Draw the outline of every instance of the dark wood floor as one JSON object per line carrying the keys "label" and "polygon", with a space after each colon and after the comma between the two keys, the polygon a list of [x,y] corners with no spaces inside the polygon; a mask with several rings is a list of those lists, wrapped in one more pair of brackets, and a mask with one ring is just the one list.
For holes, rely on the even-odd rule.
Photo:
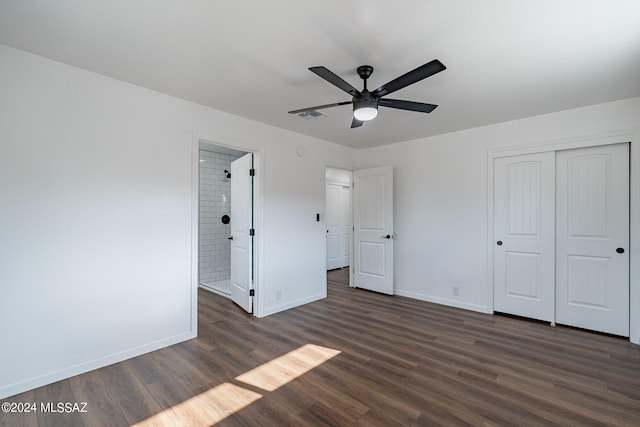
{"label": "dark wood floor", "polygon": [[[201,290],[199,296],[199,338],[3,400],[10,402],[88,402],[86,414],[0,414],[0,426],[108,426],[145,425],[192,426],[205,425],[244,426],[393,426],[444,425],[501,426],[554,425],[577,426],[640,426],[640,348],[623,339],[508,317],[479,314],[396,296],[391,297],[347,287],[347,269],[330,272],[327,299],[261,319],[248,316],[226,299]],[[314,368],[304,365],[310,360],[320,364]],[[260,382],[246,380],[252,376]],[[326,360],[318,355],[326,352]]]}

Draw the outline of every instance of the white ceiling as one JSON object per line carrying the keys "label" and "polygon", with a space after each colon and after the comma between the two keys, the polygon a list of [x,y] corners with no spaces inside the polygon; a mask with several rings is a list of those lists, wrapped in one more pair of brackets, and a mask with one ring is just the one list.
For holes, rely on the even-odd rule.
{"label": "white ceiling", "polygon": [[[640,0],[487,0],[483,1],[465,0],[321,0],[219,1],[191,0],[0,0],[0,43],[247,118],[355,148],[376,146],[640,95]],[[378,118],[357,129],[350,129],[352,115],[350,105],[323,110],[329,117],[310,120],[287,114],[289,110],[347,100],[349,96],[306,69],[311,66],[324,65],[359,89],[363,86],[355,71],[357,65],[368,64],[375,68],[368,86],[372,89],[437,57],[449,69],[395,93],[391,97],[440,105],[431,115],[381,108]]]}

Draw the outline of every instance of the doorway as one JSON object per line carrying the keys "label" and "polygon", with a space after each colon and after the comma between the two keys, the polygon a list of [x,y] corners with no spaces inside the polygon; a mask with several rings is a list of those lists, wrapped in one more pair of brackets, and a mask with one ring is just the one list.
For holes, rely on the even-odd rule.
{"label": "doorway", "polygon": [[[333,168],[326,168],[327,185],[325,214],[325,221],[327,238],[326,249],[326,264],[327,270],[349,266],[349,286],[394,295],[394,241],[396,237],[393,228],[393,166],[383,166],[351,172]],[[341,217],[351,219],[339,221]]]}
{"label": "doorway", "polygon": [[202,288],[221,295],[230,298],[231,280],[231,241],[227,238],[231,237],[231,163],[247,153],[211,144],[200,144],[199,151],[199,231],[198,285]]}
{"label": "doorway", "polygon": [[331,270],[348,267],[350,266],[352,225],[352,172],[336,168],[326,167],[326,199],[325,214],[326,236],[326,269]]}

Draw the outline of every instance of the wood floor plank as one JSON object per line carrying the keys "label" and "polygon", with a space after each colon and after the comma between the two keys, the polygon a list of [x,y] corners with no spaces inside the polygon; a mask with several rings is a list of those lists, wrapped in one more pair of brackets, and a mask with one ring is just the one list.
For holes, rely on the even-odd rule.
{"label": "wood floor plank", "polygon": [[[127,423],[133,425],[144,421],[162,412],[162,408],[158,405],[143,385],[133,373],[128,369],[126,361],[119,364],[122,367],[117,374],[109,375],[104,373],[109,371],[100,371],[104,385],[108,391],[110,395],[114,397],[113,403],[118,406],[125,418]],[[171,425],[160,417],[154,424],[161,426]]]}
{"label": "wood floor plank", "polygon": [[176,381],[183,385],[186,389],[192,391],[209,384],[211,381],[206,375],[191,364],[186,362],[183,356],[175,346],[163,349],[158,352],[151,353],[151,356],[157,364],[161,367],[165,374],[171,377]]}
{"label": "wood floor plank", "polygon": [[[40,426],[45,425],[53,427],[61,426],[62,427],[80,427],[85,425],[81,412],[73,412],[69,413],[64,409],[59,413],[59,404],[63,404],[63,409],[67,403],[72,404],[79,402],[74,395],[69,380],[62,380],[47,386],[39,388],[35,390],[35,397],[36,401],[40,407],[38,415],[38,422]],[[49,405],[54,410],[42,410],[42,404]]]}
{"label": "wood floor plank", "polygon": [[101,376],[97,370],[95,370],[85,374],[76,376],[69,379],[69,381],[75,397],[78,401],[87,403],[86,413],[81,414],[86,426],[94,426],[115,427],[125,425],[127,422],[123,414],[118,405],[114,405],[114,398],[105,386]]}
{"label": "wood floor plank", "polygon": [[[14,408],[9,407],[9,411],[0,411],[0,427],[38,427],[38,420],[39,402],[37,402],[34,390],[32,390],[13,397],[3,400],[2,403],[7,402],[11,404],[15,404]],[[28,404],[29,408],[28,410],[19,411],[17,404]],[[32,405],[36,404],[36,410],[32,412]]]}

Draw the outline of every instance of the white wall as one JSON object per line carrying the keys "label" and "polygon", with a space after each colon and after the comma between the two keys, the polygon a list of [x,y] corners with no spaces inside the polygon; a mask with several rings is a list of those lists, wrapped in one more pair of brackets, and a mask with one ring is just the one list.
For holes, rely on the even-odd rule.
{"label": "white wall", "polygon": [[[325,164],[330,163],[348,169],[354,167],[344,162],[353,160],[354,154],[352,150],[333,144],[298,144],[295,139],[277,141],[281,149],[276,155],[275,150],[264,153],[266,163],[263,176],[256,172],[258,180],[262,179],[265,190],[263,235],[256,230],[259,249],[264,243],[263,256],[258,259],[258,272],[262,268],[266,269],[264,280],[270,281],[266,292],[261,290],[258,299],[263,308],[259,315],[264,316],[326,296],[325,244],[326,232],[324,221],[316,222],[316,214],[323,216],[325,207]],[[305,153],[301,158],[296,152],[297,146],[303,146]],[[282,299],[277,299],[278,291],[281,291]],[[300,230],[309,230],[301,234]],[[276,165],[274,156],[278,157]]]}
{"label": "white wall", "polygon": [[351,186],[352,180],[352,172],[347,170],[334,168],[330,167],[326,167],[326,183],[339,184],[349,186]]}
{"label": "white wall", "polygon": [[[315,213],[324,210],[325,163],[352,169],[353,154],[351,150],[200,106],[0,45],[0,323],[3,327],[0,356],[0,398],[193,337],[195,333],[192,293],[196,290],[192,270],[192,238],[194,185],[193,134],[210,135],[212,140],[260,151],[263,219],[260,238],[263,252],[259,274],[258,309],[262,315],[325,296],[324,247],[324,225],[315,221]],[[304,158],[296,155],[298,145],[307,149]],[[276,290],[281,290],[282,299],[276,300]]]}
{"label": "white wall", "polygon": [[[589,135],[640,128],[640,97],[545,115],[402,143],[358,151],[356,161],[358,169],[392,163],[395,171],[395,212],[396,250],[395,290],[397,294],[484,312],[491,311],[491,285],[489,281],[488,252],[488,174],[487,158],[489,149],[555,141]],[[632,261],[631,305],[632,341],[640,341],[640,306],[640,263]],[[637,206],[632,212],[632,256],[636,261],[640,256],[640,216]],[[640,140],[633,143],[632,187],[636,200],[640,197],[638,186]],[[459,297],[452,296],[452,286],[459,286]]]}

